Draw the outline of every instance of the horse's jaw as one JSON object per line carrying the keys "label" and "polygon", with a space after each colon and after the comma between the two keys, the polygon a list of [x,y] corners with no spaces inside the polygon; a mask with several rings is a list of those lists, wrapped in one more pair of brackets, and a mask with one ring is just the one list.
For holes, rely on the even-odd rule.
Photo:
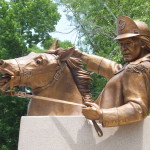
{"label": "horse's jaw", "polygon": [[14,79],[14,73],[10,71],[5,68],[0,67],[0,88],[3,92],[4,91],[10,86],[10,84]]}

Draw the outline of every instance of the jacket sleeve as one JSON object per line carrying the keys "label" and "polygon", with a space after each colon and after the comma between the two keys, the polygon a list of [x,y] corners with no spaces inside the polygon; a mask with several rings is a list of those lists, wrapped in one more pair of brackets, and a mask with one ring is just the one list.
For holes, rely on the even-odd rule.
{"label": "jacket sleeve", "polygon": [[144,119],[147,115],[148,114],[148,110],[149,92],[150,83],[148,75],[145,73],[141,73],[125,72],[122,78],[122,86],[124,101],[124,105],[118,107],[107,109],[102,109],[103,114],[102,123],[104,127],[116,126],[133,123]]}
{"label": "jacket sleeve", "polygon": [[122,65],[118,64],[117,63],[102,57],[94,55],[90,55],[85,53],[83,53],[81,57],[81,58],[87,65],[87,69],[90,71],[94,72],[103,76],[106,78],[110,79],[110,78],[114,76],[115,73],[119,71],[122,67]]}

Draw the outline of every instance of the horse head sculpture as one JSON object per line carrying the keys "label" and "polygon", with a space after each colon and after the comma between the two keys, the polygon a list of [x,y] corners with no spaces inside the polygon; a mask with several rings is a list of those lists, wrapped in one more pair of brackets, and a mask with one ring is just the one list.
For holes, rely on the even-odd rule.
{"label": "horse head sculpture", "polygon": [[[41,96],[64,100],[78,103],[82,104],[82,97],[87,96],[91,97],[88,87],[91,83],[91,79],[90,74],[86,71],[82,69],[81,60],[71,57],[74,51],[74,48],[69,48],[66,50],[60,49],[56,51],[56,43],[50,48],[53,50],[49,50],[43,53],[36,53],[32,52],[28,55],[23,57],[13,59],[5,60],[0,60],[0,74],[2,74],[0,80],[0,89],[4,91],[9,87],[11,88],[16,86],[20,86],[31,87],[33,95]],[[62,104],[53,102],[45,101],[33,98],[30,101],[28,109],[28,115],[40,116],[41,115],[49,115],[53,116],[60,115],[81,115],[81,107],[72,105]]]}

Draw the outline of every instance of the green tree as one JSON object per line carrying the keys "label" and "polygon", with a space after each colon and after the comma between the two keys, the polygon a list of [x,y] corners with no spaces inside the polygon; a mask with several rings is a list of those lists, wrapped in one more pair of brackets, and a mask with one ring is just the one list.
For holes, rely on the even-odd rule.
{"label": "green tree", "polygon": [[[46,50],[50,48],[50,46],[58,39],[53,38],[49,36],[49,37],[41,42],[41,46],[45,49],[46,49]],[[72,47],[73,46],[71,42],[67,41],[63,41],[62,43],[62,41],[58,41],[58,47],[61,47],[65,49],[65,48]]]}
{"label": "green tree", "polygon": [[[47,41],[42,42],[42,46],[40,49],[37,45],[33,44],[31,48],[28,48],[28,52],[31,52],[42,53],[48,50],[52,44],[57,40],[52,38],[49,40],[45,40]],[[63,41],[65,42],[59,41],[58,44],[58,49],[60,47],[65,49],[69,47],[73,47],[72,43],[68,41]]]}
{"label": "green tree", "polygon": [[[122,58],[121,55],[117,41],[113,40],[117,33],[116,32],[116,19],[120,16],[128,16],[134,19],[138,19],[145,22],[150,25],[150,1],[148,0],[136,0],[138,1],[130,0],[83,0],[56,0],[60,5],[64,5],[66,9],[65,9],[68,19],[72,21],[76,27],[76,30],[78,30],[79,34],[80,45],[84,51],[92,53],[114,60],[118,62],[122,62]],[[94,98],[97,94],[98,97],[97,91],[102,89],[102,88],[105,84],[103,83],[107,82],[100,76],[93,74],[93,86],[91,89],[93,92]]]}
{"label": "green tree", "polygon": [[50,0],[10,0],[10,2],[3,0],[1,0],[0,3],[0,47],[4,52],[5,50],[5,57],[2,58],[18,57],[27,53],[27,47],[31,47],[33,43],[34,44],[37,44],[48,38],[50,36],[49,33],[54,31],[55,30],[55,26],[60,18],[60,14],[57,12],[57,8],[55,3],[54,3]]}
{"label": "green tree", "polygon": [[69,20],[73,21],[76,28],[79,32],[79,38],[84,37],[84,44],[90,45],[91,50],[93,50],[93,53],[106,56],[112,52],[112,50],[118,49],[117,44],[117,43],[113,41],[113,40],[117,33],[116,32],[116,18],[119,16],[128,16],[134,19],[139,19],[148,23],[149,25],[150,17],[149,19],[150,9],[150,2],[147,0],[137,0],[136,2],[132,0],[122,0],[124,1],[116,0],[83,0],[85,1],[79,0],[55,0],[61,4],[65,5],[66,9],[66,14]]}
{"label": "green tree", "polygon": [[[8,1],[2,0],[0,2],[0,59],[7,59],[19,57],[28,53],[28,48],[31,48],[35,43],[35,45],[45,40],[50,37],[49,33],[55,31],[55,26],[60,18],[60,14],[57,12],[57,8],[55,3],[51,0],[12,0]],[[26,115],[28,99],[21,99],[14,97],[5,96],[1,96],[0,99],[0,150],[16,150],[18,142],[19,128],[20,120],[21,116]]]}

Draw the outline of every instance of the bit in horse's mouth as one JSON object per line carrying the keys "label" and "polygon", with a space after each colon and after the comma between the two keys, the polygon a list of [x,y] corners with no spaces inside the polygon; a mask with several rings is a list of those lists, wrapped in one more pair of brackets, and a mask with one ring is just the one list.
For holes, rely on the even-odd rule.
{"label": "bit in horse's mouth", "polygon": [[2,87],[5,86],[11,79],[11,75],[7,74],[0,74],[0,89],[4,88]]}

